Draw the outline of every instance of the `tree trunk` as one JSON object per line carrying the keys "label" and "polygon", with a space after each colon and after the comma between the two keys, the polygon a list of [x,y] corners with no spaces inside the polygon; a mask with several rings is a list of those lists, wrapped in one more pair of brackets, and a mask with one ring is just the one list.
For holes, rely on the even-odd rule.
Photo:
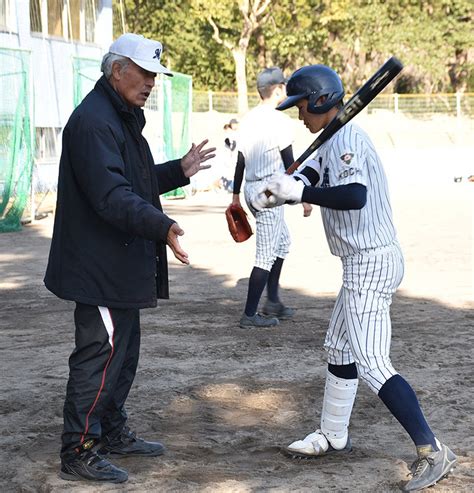
{"label": "tree trunk", "polygon": [[257,60],[257,64],[260,69],[262,70],[267,67],[266,62],[266,48],[265,37],[261,28],[260,27],[257,31],[256,36],[256,40],[258,48]]}
{"label": "tree trunk", "polygon": [[449,65],[448,73],[451,83],[452,87],[455,92],[465,92],[467,85],[468,72],[465,67],[467,60],[467,51],[457,49],[455,52],[455,59],[453,63]]}
{"label": "tree trunk", "polygon": [[232,53],[235,63],[235,69],[237,86],[238,94],[238,109],[239,115],[242,115],[248,111],[248,95],[246,75],[246,49],[241,47],[236,47],[232,49]]}

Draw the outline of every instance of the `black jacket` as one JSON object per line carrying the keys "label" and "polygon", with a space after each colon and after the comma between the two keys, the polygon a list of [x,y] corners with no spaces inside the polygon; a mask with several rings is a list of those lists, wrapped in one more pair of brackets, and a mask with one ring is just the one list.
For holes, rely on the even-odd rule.
{"label": "black jacket", "polygon": [[93,305],[115,308],[140,308],[156,306],[156,298],[168,298],[168,278],[166,252],[167,233],[173,221],[162,212],[159,195],[189,183],[182,171],[179,160],[155,166],[148,144],[141,133],[145,123],[143,111],[137,107],[131,111],[103,76],[72,114],[63,132],[63,145],[60,163],[57,202],[53,235],[47,269],[44,281],[47,288],[60,298]]}

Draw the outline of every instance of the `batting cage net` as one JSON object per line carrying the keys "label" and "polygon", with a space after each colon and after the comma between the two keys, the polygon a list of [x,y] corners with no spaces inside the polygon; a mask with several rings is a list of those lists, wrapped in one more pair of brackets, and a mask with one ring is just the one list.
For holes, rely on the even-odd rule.
{"label": "batting cage net", "polygon": [[92,90],[96,82],[101,77],[100,66],[101,61],[94,59],[90,59],[77,57],[73,57],[73,97],[74,107],[77,107],[85,96]]}
{"label": "batting cage net", "polygon": [[24,50],[0,48],[0,213],[0,232],[17,231],[21,226],[21,219],[29,198],[33,163],[33,148],[34,144],[30,100],[30,53]]}
{"label": "batting cage net", "polygon": [[[162,75],[157,79],[156,84],[145,106],[147,125],[145,132],[156,162],[163,162],[182,157],[190,148],[190,117],[192,109],[192,76],[174,72],[172,77]],[[184,190],[180,188],[163,195],[168,198],[183,198],[187,195]]]}

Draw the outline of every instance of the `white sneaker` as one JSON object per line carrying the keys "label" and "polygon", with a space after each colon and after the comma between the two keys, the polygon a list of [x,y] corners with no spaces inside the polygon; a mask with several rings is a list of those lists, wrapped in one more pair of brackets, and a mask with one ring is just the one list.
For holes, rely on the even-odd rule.
{"label": "white sneaker", "polygon": [[347,442],[343,448],[334,448],[320,429],[308,435],[302,440],[298,440],[293,442],[282,450],[288,455],[295,458],[314,458],[338,452],[343,453],[351,452],[352,448],[351,441],[349,435],[347,438]]}

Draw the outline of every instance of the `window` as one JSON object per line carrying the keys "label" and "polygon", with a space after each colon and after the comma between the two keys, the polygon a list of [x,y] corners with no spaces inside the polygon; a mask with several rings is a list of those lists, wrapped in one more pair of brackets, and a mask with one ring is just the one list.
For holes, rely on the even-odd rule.
{"label": "window", "polygon": [[35,132],[36,130],[35,160],[39,163],[54,160],[59,158],[60,146],[60,138],[61,128],[51,127],[36,127]]}
{"label": "window", "polygon": [[62,36],[67,37],[68,32],[67,34],[64,30],[63,25],[64,4],[63,0],[46,0],[47,4],[48,34],[54,36]]}
{"label": "window", "polygon": [[92,42],[95,36],[95,27],[97,19],[97,9],[96,0],[85,0],[85,6],[84,10],[85,18],[84,27],[85,33],[84,33],[86,41]]}
{"label": "window", "polygon": [[41,0],[30,0],[30,28],[32,32],[43,32],[42,26],[41,11]]}
{"label": "window", "polygon": [[[81,38],[80,34],[81,32],[80,20],[81,10],[81,0],[69,0],[69,10],[68,14],[71,21],[72,37],[73,39],[80,40]],[[89,39],[86,41],[94,41]]]}
{"label": "window", "polygon": [[30,28],[32,32],[40,33],[46,36],[52,36],[84,42],[94,42],[97,17],[101,0],[30,0]]}
{"label": "window", "polygon": [[9,25],[10,13],[10,0],[0,0],[0,30],[3,29],[7,29]]}

